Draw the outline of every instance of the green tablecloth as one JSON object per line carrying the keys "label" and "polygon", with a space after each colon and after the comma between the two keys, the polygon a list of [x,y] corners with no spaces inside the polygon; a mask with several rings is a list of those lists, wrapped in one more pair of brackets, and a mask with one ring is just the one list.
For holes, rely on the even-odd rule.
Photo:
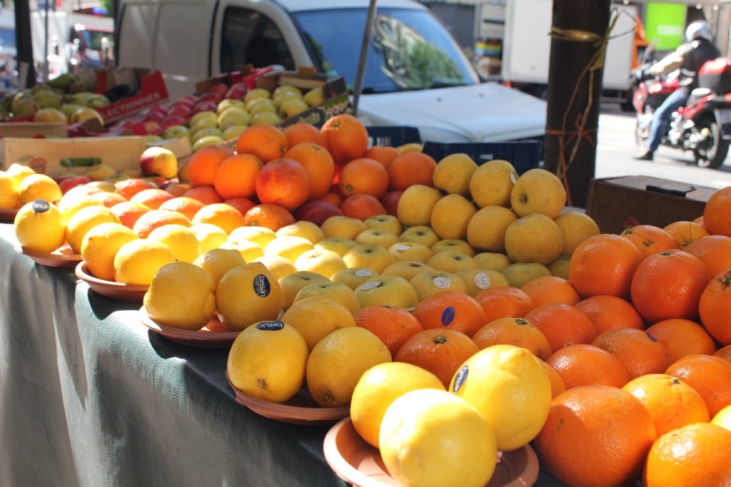
{"label": "green tablecloth", "polygon": [[[295,426],[263,418],[237,403],[224,375],[228,349],[204,349],[173,343],[142,326],[135,314],[141,305],[101,297],[74,276],[73,269],[40,266],[14,250],[16,243],[12,224],[0,223],[0,480],[0,487],[169,487],[223,487],[346,486],[328,466],[322,454],[322,443],[329,426]],[[541,473],[537,486],[555,487],[563,485]]]}

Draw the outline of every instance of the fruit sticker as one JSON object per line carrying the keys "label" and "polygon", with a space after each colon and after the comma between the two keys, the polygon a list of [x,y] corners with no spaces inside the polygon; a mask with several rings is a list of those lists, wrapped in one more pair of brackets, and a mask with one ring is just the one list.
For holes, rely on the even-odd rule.
{"label": "fruit sticker", "polygon": [[262,274],[258,274],[253,281],[253,285],[255,293],[260,297],[265,297],[269,295],[271,291],[271,285],[267,277]]}
{"label": "fruit sticker", "polygon": [[369,277],[373,276],[373,274],[372,270],[363,268],[364,269],[359,269],[354,272],[354,275],[358,277]]}
{"label": "fruit sticker", "polygon": [[47,212],[50,208],[50,203],[44,200],[34,200],[32,203],[32,209],[34,213],[43,213]]}
{"label": "fruit sticker", "polygon": [[453,382],[452,389],[452,393],[457,393],[465,382],[469,373],[469,366],[464,365],[460,368],[455,375]]}
{"label": "fruit sticker", "polygon": [[491,281],[489,276],[484,273],[477,273],[474,277],[473,281],[476,287],[480,289],[486,289],[490,287]]}
{"label": "fruit sticker", "polygon": [[442,326],[448,326],[454,321],[455,315],[455,310],[454,306],[447,306],[443,311],[441,315],[440,321]]}
{"label": "fruit sticker", "polygon": [[445,289],[449,289],[451,286],[451,279],[443,277],[435,277],[433,280],[434,285],[439,288]]}
{"label": "fruit sticker", "polygon": [[263,321],[256,324],[256,328],[263,331],[278,331],[284,329],[284,323],[281,321]]}
{"label": "fruit sticker", "polygon": [[379,281],[374,281],[372,282],[367,282],[362,285],[361,285],[359,289],[364,291],[367,290],[375,288],[380,286],[383,284]]}

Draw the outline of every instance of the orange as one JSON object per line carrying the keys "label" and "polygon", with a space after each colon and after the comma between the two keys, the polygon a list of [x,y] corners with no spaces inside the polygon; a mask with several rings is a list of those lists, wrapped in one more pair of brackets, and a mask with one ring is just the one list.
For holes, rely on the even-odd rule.
{"label": "orange", "polygon": [[513,317],[503,317],[491,321],[483,326],[474,333],[472,338],[479,348],[483,349],[496,344],[508,344],[524,348],[530,351],[538,358],[545,360],[551,355],[551,350],[549,342],[543,333],[525,318]]}
{"label": "orange", "polygon": [[327,147],[335,162],[339,164],[344,164],[358,158],[363,157],[368,147],[369,136],[366,128],[362,122],[355,116],[348,114],[339,114],[325,121],[325,122],[320,130],[327,140]]}
{"label": "orange", "polygon": [[309,200],[316,200],[322,198],[330,189],[333,183],[335,172],[335,167],[333,159],[329,152],[323,147],[313,143],[305,142],[295,145],[291,145],[282,157],[293,160],[304,166],[309,178]]}
{"label": "orange", "polygon": [[182,196],[190,197],[196,199],[201,202],[205,204],[221,203],[224,199],[218,194],[213,186],[195,186],[188,190],[183,193]]}
{"label": "orange", "polygon": [[612,354],[598,347],[588,344],[576,344],[566,346],[558,350],[545,360],[556,371],[561,378],[565,388],[570,389],[580,386],[595,385],[605,385],[620,388],[629,381],[626,370],[620,361]]}
{"label": "orange", "polygon": [[665,373],[681,379],[695,389],[704,399],[708,407],[711,418],[723,408],[731,404],[731,367],[731,363],[718,356],[697,354],[682,358],[674,362],[666,369]]}
{"label": "orange", "polygon": [[448,329],[431,329],[416,333],[403,344],[395,356],[393,361],[410,363],[423,368],[437,376],[447,389],[453,377],[464,361],[479,351],[478,347],[470,337],[459,331]]}
{"label": "orange", "polygon": [[373,159],[363,158],[359,158],[351,161],[344,165],[340,173],[338,185],[339,191],[342,196],[346,198],[349,196],[357,194],[368,194],[379,198],[385,194],[388,189],[388,174],[386,168],[380,163]]}
{"label": "orange", "polygon": [[540,330],[546,337],[553,353],[567,345],[583,343],[589,343],[596,338],[596,331],[591,321],[586,314],[574,307],[563,303],[552,303],[536,306],[524,317]]}
{"label": "orange", "polygon": [[256,179],[263,166],[262,161],[253,155],[245,154],[238,154],[227,157],[220,163],[216,170],[213,182],[214,189],[223,199],[236,198],[252,198],[256,193]]}
{"label": "orange", "polygon": [[150,210],[150,208],[140,203],[134,203],[127,201],[116,204],[110,208],[113,213],[118,216],[122,224],[131,229],[132,229],[135,223],[142,215]]}
{"label": "orange", "polygon": [[489,288],[479,292],[474,298],[483,308],[486,314],[486,318],[488,323],[496,319],[504,317],[525,317],[535,306],[531,298],[525,292],[518,288],[506,286],[502,287]]}
{"label": "orange", "polygon": [[424,330],[422,325],[411,312],[403,308],[386,305],[369,305],[358,310],[354,315],[356,325],[367,329],[372,332],[381,339],[388,348],[394,357],[398,351],[405,342],[417,333]]}
{"label": "orange", "polygon": [[400,190],[402,191],[415,184],[423,185],[433,187],[433,175],[437,162],[430,156],[420,152],[410,152],[401,154],[390,163],[387,169],[389,181],[389,188],[391,191]]}
{"label": "orange", "polygon": [[621,232],[620,235],[628,239],[646,256],[672,249],[678,249],[679,245],[673,236],[661,228],[653,225],[645,225],[636,225]]}
{"label": "orange", "polygon": [[376,160],[384,166],[384,168],[388,168],[391,163],[399,154],[398,150],[393,147],[376,145],[371,147],[365,152],[364,157]]}
{"label": "orange", "polygon": [[281,158],[289,147],[287,137],[281,128],[271,125],[251,125],[242,132],[237,140],[236,151],[237,154],[250,154],[257,157],[265,164],[275,159]]}
{"label": "orange", "polygon": [[645,325],[644,321],[631,303],[624,299],[616,296],[606,295],[597,295],[586,298],[573,306],[584,312],[592,322],[598,335],[608,330],[618,328],[629,328],[644,329]]}
{"label": "orange", "polygon": [[539,362],[542,366],[546,372],[549,378],[551,385],[552,399],[558,396],[558,395],[566,390],[566,388],[560,376],[557,371],[543,360],[539,360]]}
{"label": "orange", "polygon": [[295,223],[295,219],[291,212],[283,207],[275,204],[258,204],[250,209],[244,216],[244,223],[248,226],[260,226],[268,228],[275,231],[284,226]]}
{"label": "orange", "polygon": [[129,201],[141,203],[146,205],[151,209],[156,209],[160,207],[162,203],[175,197],[172,194],[164,190],[157,188],[149,188],[141,191],[132,196]]}
{"label": "orange", "polygon": [[205,206],[198,211],[191,221],[195,225],[206,223],[212,224],[217,226],[229,235],[234,229],[247,225],[244,217],[236,208],[224,203],[216,203]]}
{"label": "orange", "polygon": [[698,309],[701,323],[714,339],[724,346],[731,345],[731,327],[728,320],[731,315],[731,268],[714,276],[702,292],[698,304]]}
{"label": "orange", "polygon": [[174,183],[172,184],[168,184],[164,189],[169,192],[175,196],[182,196],[183,193],[193,187],[189,184],[185,183]]}
{"label": "orange", "polygon": [[572,305],[577,304],[581,299],[578,293],[568,280],[558,276],[539,276],[529,281],[520,288],[528,294],[536,305],[552,303],[562,303]]}
{"label": "orange", "polygon": [[342,202],[339,207],[345,216],[352,218],[356,218],[361,220],[365,220],[369,217],[386,214],[386,210],[380,202],[375,196],[367,194],[357,194],[346,197]]}
{"label": "orange", "polygon": [[253,200],[247,198],[238,197],[234,198],[228,198],[222,202],[236,209],[243,215],[256,204]]}
{"label": "orange", "polygon": [[622,388],[640,400],[648,410],[653,418],[658,436],[691,423],[711,421],[706,403],[698,392],[680,379],[666,374],[648,374],[636,378],[626,383]]}
{"label": "orange", "polygon": [[674,362],[688,355],[701,354],[712,355],[718,349],[712,336],[708,333],[704,327],[693,321],[685,319],[667,319],[656,323],[646,329],[646,332],[665,346],[670,363]]}
{"label": "orange", "polygon": [[205,206],[205,204],[193,198],[185,196],[178,196],[162,203],[159,208],[175,211],[183,214],[191,220],[198,211]]}
{"label": "orange", "polygon": [[322,195],[318,200],[327,202],[338,208],[342,204],[343,199],[340,195],[334,192],[329,191]]}
{"label": "orange", "polygon": [[129,200],[136,194],[142,190],[154,188],[157,186],[152,183],[140,178],[132,178],[123,180],[114,183],[115,193],[119,194]]}
{"label": "orange", "polygon": [[705,229],[705,223],[703,215],[700,216],[692,220],[694,223],[698,223],[700,225]]}
{"label": "orange", "polygon": [[714,192],[709,198],[704,207],[703,216],[704,226],[710,234],[717,235],[723,235],[731,237],[731,187],[725,187]]}
{"label": "orange", "polygon": [[693,423],[667,433],[658,438],[649,451],[644,469],[642,486],[648,487],[715,486],[731,485],[731,468],[729,464],[729,451],[731,451],[731,431],[712,423]]}
{"label": "orange", "polygon": [[233,155],[233,151],[225,145],[213,145],[200,148],[192,154],[188,163],[189,177],[192,186],[214,186],[215,174],[219,165],[227,158]]}
{"label": "orange", "polygon": [[156,209],[151,209],[140,216],[133,225],[132,230],[141,238],[146,238],[152,230],[161,226],[169,224],[180,224],[188,227],[192,225],[191,220],[181,213],[172,210]]}
{"label": "orange", "polygon": [[259,172],[256,179],[256,193],[260,203],[276,204],[292,211],[304,203],[309,198],[309,177],[304,167],[295,161],[284,158],[278,158],[267,163]]}
{"label": "orange", "polygon": [[535,440],[534,445],[542,470],[564,483],[573,486],[600,486],[631,485],[640,479],[645,458],[656,437],[656,430],[651,416],[642,403],[626,391],[611,386],[595,385],[576,387],[568,390],[553,399],[546,422]]}
{"label": "orange", "polygon": [[630,292],[632,301],[639,314],[648,322],[652,324],[665,319],[674,318],[696,319],[698,315],[698,302],[703,291],[708,284],[711,276],[702,261],[697,257],[678,249],[674,249],[649,256],[638,266],[632,279]]}
{"label": "orange", "polygon": [[422,325],[424,329],[451,329],[460,331],[471,337],[487,323],[485,311],[479,303],[469,295],[460,292],[447,290],[427,297],[419,302],[415,307],[413,311],[414,316]]}
{"label": "orange", "polygon": [[676,221],[662,228],[674,237],[680,248],[683,248],[695,240],[699,238],[710,234],[704,225],[690,221]]}
{"label": "orange", "polygon": [[128,201],[126,198],[119,194],[113,192],[105,191],[100,192],[91,194],[90,196],[91,198],[100,202],[105,206],[109,208],[119,203],[123,202]]}
{"label": "orange", "polygon": [[327,138],[322,134],[318,128],[313,125],[306,123],[296,123],[285,128],[284,133],[287,138],[289,149],[300,143],[309,143],[316,144],[327,150]]}
{"label": "orange", "polygon": [[723,271],[731,268],[731,237],[724,235],[708,235],[698,238],[683,248],[684,251],[698,257],[706,266],[711,276],[714,276]]}
{"label": "orange", "polygon": [[583,298],[596,295],[611,295],[621,297],[629,296],[631,281],[635,271],[644,257],[637,247],[627,239],[618,235],[608,234],[600,234],[588,238],[578,245],[571,257],[569,265],[569,281]]}
{"label": "orange", "polygon": [[663,373],[670,363],[669,355],[663,344],[645,331],[630,328],[609,330],[597,336],[591,344],[607,351],[616,356],[624,366],[630,380],[645,374]]}
{"label": "orange", "polygon": [[716,351],[713,355],[721,358],[730,362],[731,362],[731,345],[727,345],[727,346],[721,348]]}

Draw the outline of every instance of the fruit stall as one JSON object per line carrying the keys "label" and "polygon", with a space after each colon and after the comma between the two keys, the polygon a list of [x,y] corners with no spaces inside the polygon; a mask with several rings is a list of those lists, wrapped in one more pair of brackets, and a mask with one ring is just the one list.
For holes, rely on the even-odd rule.
{"label": "fruit stall", "polygon": [[[34,133],[34,123],[10,119],[0,143],[0,465],[0,485],[197,485],[428,486],[709,485],[731,483],[731,417],[731,188],[695,192],[687,199],[681,183],[652,179],[621,178],[593,181],[587,209],[568,207],[563,181],[540,166],[540,143],[446,144],[424,141],[413,127],[368,127],[352,114],[341,77],[245,67],[240,71],[200,82],[195,94],[163,104],[157,102],[108,122],[93,116],[78,129],[61,136]],[[145,91],[147,73],[134,70],[97,76],[97,83],[129,75]],[[23,101],[18,110],[34,110],[31,101]]]}

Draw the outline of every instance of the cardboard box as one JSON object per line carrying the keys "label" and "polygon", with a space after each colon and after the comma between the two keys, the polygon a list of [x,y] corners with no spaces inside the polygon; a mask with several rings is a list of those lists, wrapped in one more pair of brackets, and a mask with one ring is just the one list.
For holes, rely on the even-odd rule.
{"label": "cardboard box", "polygon": [[325,102],[320,105],[306,110],[295,116],[282,121],[277,125],[283,128],[296,123],[307,123],[320,128],[327,119],[342,113],[353,113],[353,109],[345,80],[341,75],[335,77],[317,73],[314,68],[301,68],[297,71],[275,71],[256,78],[256,87],[268,90],[271,94],[278,86],[285,85],[295,86],[305,92],[318,87],[322,88]]}
{"label": "cardboard box", "polygon": [[663,227],[675,221],[691,221],[702,215],[706,201],[717,189],[646,176],[626,176],[614,178],[596,179],[591,180],[587,201],[586,214],[594,219],[603,233],[619,234],[626,228],[639,224],[646,224]]}
{"label": "cardboard box", "polygon": [[140,156],[147,146],[145,138],[138,136],[112,137],[104,138],[100,137],[55,139],[36,139],[8,138],[0,139],[0,168],[6,170],[11,164],[16,163],[33,167],[35,171],[51,175],[56,175],[70,173],[83,173],[86,168],[65,168],[60,166],[60,160],[69,157],[100,157],[104,163],[119,171],[127,169],[138,169]]}
{"label": "cardboard box", "polygon": [[141,111],[162,103],[168,100],[169,95],[161,72],[155,71],[151,72],[147,69],[131,68],[117,68],[97,71],[97,93],[106,93],[116,86],[123,84],[128,85],[132,91],[137,91],[137,93],[105,106],[96,109],[107,124],[129,117]]}
{"label": "cardboard box", "polygon": [[6,123],[0,123],[0,137],[27,138],[57,137],[68,138],[68,130],[67,125],[63,124],[51,123],[21,122],[10,122]]}

